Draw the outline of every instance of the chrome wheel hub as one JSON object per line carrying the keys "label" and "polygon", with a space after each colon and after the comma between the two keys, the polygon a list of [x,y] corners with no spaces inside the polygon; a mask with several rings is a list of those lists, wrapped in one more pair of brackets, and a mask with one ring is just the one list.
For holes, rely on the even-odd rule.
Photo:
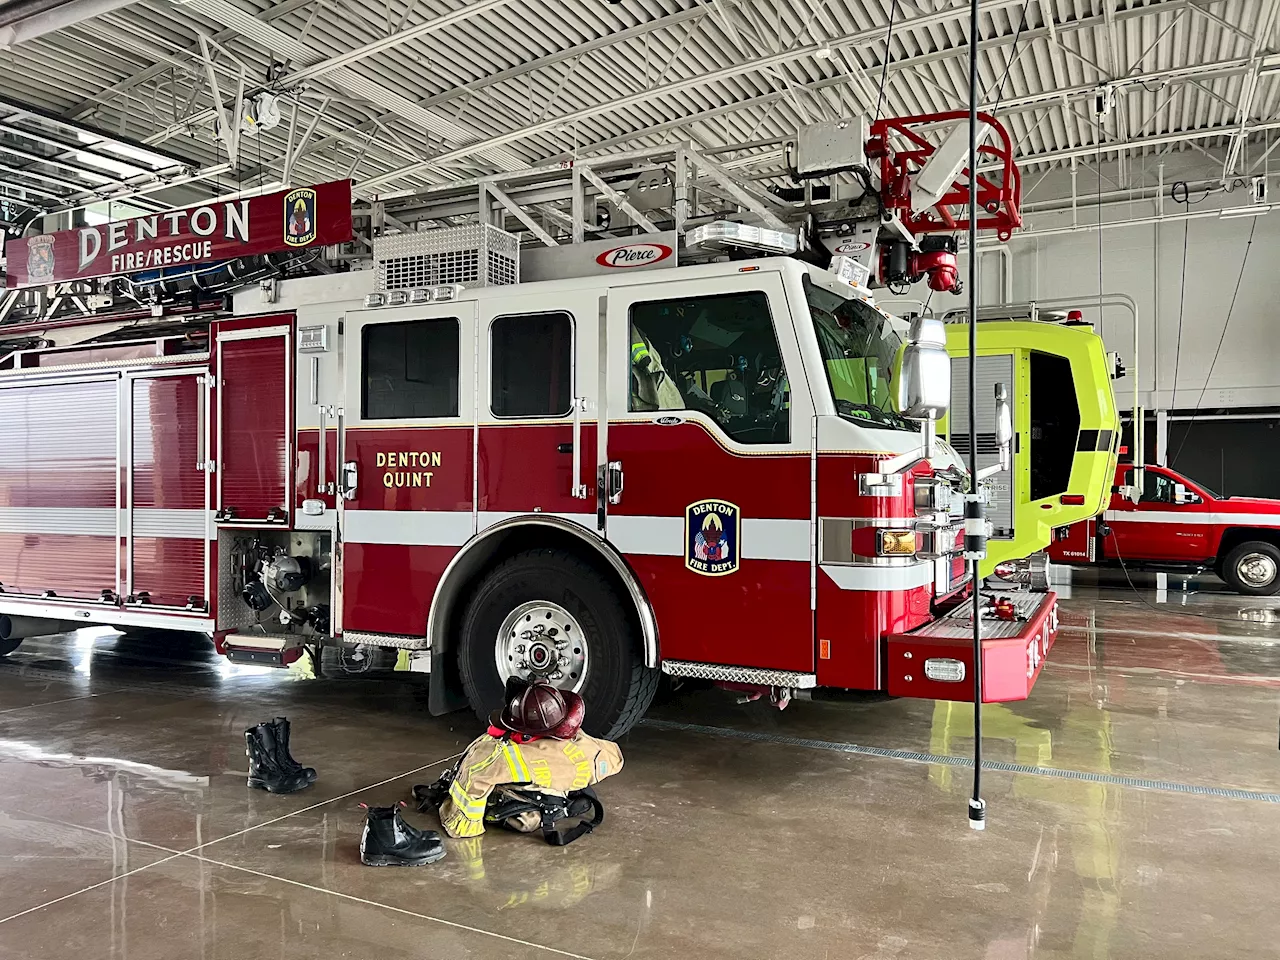
{"label": "chrome wheel hub", "polygon": [[505,618],[498,634],[495,650],[495,660],[499,676],[504,682],[515,675],[528,680],[542,679],[563,690],[578,692],[584,684],[588,667],[588,643],[580,625],[566,609],[550,601],[531,601],[519,605]]}
{"label": "chrome wheel hub", "polygon": [[1237,564],[1237,573],[1243,582],[1254,587],[1265,587],[1275,580],[1277,573],[1277,567],[1275,561],[1269,555],[1258,553],[1250,553],[1241,558]]}

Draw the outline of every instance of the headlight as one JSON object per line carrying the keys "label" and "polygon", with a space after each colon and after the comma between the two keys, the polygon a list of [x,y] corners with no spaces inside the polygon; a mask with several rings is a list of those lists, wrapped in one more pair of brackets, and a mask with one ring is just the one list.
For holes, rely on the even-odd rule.
{"label": "headlight", "polygon": [[903,555],[914,556],[917,551],[917,536],[914,530],[901,530],[883,529],[878,531],[877,538],[877,553],[882,556]]}

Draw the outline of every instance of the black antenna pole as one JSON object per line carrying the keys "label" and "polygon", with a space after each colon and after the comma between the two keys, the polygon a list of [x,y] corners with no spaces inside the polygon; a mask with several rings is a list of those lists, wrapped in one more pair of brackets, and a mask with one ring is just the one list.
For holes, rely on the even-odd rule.
{"label": "black antenna pole", "polygon": [[974,735],[974,770],[972,795],[968,802],[968,816],[971,829],[985,829],[985,802],[981,796],[982,752],[982,669],[979,559],[984,552],[985,520],[978,484],[977,431],[977,350],[978,274],[977,227],[978,159],[977,140],[979,0],[970,0],[969,75],[969,125],[968,284],[969,351],[968,360],[969,459],[970,489],[965,511],[965,545],[970,567],[972,587]]}

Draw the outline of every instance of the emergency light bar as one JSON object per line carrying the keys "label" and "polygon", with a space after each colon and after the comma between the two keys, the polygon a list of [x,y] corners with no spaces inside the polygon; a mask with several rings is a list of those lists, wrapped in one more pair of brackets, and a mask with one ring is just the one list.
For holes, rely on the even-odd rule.
{"label": "emergency light bar", "polygon": [[694,228],[686,232],[686,246],[690,248],[700,247],[715,250],[746,249],[791,256],[798,250],[798,240],[796,234],[729,221],[714,221]]}
{"label": "emergency light bar", "polygon": [[464,288],[461,284],[433,287],[370,293],[364,297],[364,306],[368,308],[451,301],[456,299]]}

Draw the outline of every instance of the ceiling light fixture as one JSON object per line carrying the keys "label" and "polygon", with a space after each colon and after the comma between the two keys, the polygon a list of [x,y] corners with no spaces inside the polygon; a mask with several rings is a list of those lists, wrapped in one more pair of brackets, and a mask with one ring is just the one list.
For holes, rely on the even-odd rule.
{"label": "ceiling light fixture", "polygon": [[1268,213],[1272,210],[1272,206],[1267,204],[1255,204],[1253,205],[1241,206],[1221,209],[1219,212],[1219,218],[1226,219],[1264,215]]}

